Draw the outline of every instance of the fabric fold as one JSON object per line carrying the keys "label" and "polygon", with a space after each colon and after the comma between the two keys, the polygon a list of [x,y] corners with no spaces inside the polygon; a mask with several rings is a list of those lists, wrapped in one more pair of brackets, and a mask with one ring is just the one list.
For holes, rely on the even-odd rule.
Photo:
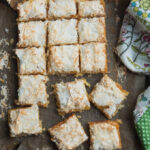
{"label": "fabric fold", "polygon": [[[129,6],[126,11],[121,29],[120,34],[120,36],[117,48],[117,53],[121,60],[128,69],[133,72],[146,74],[150,74],[150,26],[150,1],[148,0],[132,0]],[[145,10],[144,7],[144,6],[147,6]]]}
{"label": "fabric fold", "polygon": [[135,125],[136,129],[142,144],[143,144],[145,150],[150,150],[150,85],[144,92],[140,94],[137,100],[137,102],[133,115],[134,113],[134,117]]}

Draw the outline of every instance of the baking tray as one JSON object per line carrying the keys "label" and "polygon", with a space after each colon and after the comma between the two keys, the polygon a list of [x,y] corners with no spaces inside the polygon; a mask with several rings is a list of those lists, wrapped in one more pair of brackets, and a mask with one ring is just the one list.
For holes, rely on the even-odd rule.
{"label": "baking tray", "polygon": [[[143,91],[145,87],[145,77],[142,75],[137,75],[126,70],[118,61],[118,59],[114,53],[114,51],[117,41],[125,9],[128,6],[129,2],[128,0],[106,0],[106,7],[107,17],[106,21],[107,29],[107,35],[108,45],[107,49],[109,68],[109,76],[116,81],[122,84],[125,89],[130,92],[130,93],[127,99],[124,103],[124,107],[112,120],[121,119],[122,121],[121,128],[120,128],[123,147],[122,150],[142,150],[142,148],[134,127],[133,116],[133,112],[136,102],[137,97],[139,93]],[[10,138],[9,133],[7,121],[7,114],[4,119],[0,119],[0,150],[53,150],[57,149],[54,143],[50,142],[50,137],[47,131],[48,128],[64,119],[60,116],[59,116],[56,110],[55,97],[52,92],[53,90],[51,86],[53,84],[63,81],[65,82],[74,80],[76,77],[72,75],[66,76],[49,76],[50,81],[47,84],[47,91],[49,95],[50,104],[49,104],[48,108],[40,108],[40,118],[43,122],[43,126],[46,130],[44,131],[42,135],[36,136],[30,136],[15,138]],[[3,45],[0,46],[0,51],[3,50],[7,51],[11,55],[9,60],[10,64],[10,69],[5,69],[2,71],[0,71],[0,77],[6,74],[8,79],[5,79],[4,83],[0,83],[0,87],[5,83],[8,87],[9,94],[8,97],[8,104],[13,108],[17,107],[14,103],[15,99],[17,99],[17,91],[18,87],[17,78],[17,69],[16,60],[14,57],[14,53],[13,49],[15,48],[17,40],[17,23],[16,25],[17,12],[12,9],[8,5],[5,0],[0,0],[0,39],[5,38],[9,41],[14,38],[14,43],[10,44],[9,46]],[[82,116],[79,119],[87,133],[89,135],[87,122],[92,121],[96,121],[107,120],[99,110],[92,106],[91,110],[76,114]],[[86,90],[90,92],[95,84],[102,78],[102,74],[98,74],[96,75],[83,75],[92,86]],[[89,141],[87,141],[76,150],[89,150]],[[6,34],[6,28],[10,31]],[[66,114],[65,118],[68,116]]]}

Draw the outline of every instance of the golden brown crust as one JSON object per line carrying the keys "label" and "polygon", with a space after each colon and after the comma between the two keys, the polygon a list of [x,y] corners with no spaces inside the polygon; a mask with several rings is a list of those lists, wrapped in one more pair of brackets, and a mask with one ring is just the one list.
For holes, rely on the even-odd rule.
{"label": "golden brown crust", "polygon": [[104,33],[104,37],[103,37],[101,41],[100,39],[100,42],[104,42],[104,44],[107,40],[106,31],[106,18],[104,17],[105,20],[103,24],[101,20],[99,20],[103,25]]}
{"label": "golden brown crust", "polygon": [[55,125],[48,129],[48,130],[51,135],[51,131],[57,128],[58,127],[59,127],[63,124],[64,124],[71,118],[77,115],[73,114],[69,116],[69,117]]}
{"label": "golden brown crust", "polygon": [[115,82],[117,87],[126,95],[124,96],[128,96],[129,93],[125,90],[124,90],[120,84]]}

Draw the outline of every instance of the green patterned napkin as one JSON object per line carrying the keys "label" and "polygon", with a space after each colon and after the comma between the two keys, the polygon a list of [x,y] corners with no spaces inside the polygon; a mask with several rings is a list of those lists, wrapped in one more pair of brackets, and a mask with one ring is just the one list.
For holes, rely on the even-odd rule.
{"label": "green patterned napkin", "polygon": [[137,132],[143,145],[145,149],[146,150],[150,150],[150,86],[145,92],[139,95],[136,107],[134,111],[135,125]]}
{"label": "green patterned napkin", "polygon": [[128,8],[128,12],[134,17],[142,24],[144,25],[149,32],[150,28],[150,0],[132,0]]}

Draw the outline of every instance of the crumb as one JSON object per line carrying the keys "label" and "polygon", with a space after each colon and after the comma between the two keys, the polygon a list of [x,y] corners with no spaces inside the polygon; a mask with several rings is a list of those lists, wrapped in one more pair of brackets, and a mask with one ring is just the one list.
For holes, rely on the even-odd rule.
{"label": "crumb", "polygon": [[77,115],[77,118],[82,118],[81,115]]}
{"label": "crumb", "polygon": [[116,122],[120,124],[123,124],[123,121],[121,119],[117,119]]}
{"label": "crumb", "polygon": [[1,77],[0,80],[0,82],[4,83],[4,81]]}
{"label": "crumb", "polygon": [[4,46],[9,46],[9,41],[8,43],[7,39],[4,39],[4,38],[0,40],[0,46],[6,47]]}
{"label": "crumb", "polygon": [[5,32],[8,33],[9,32],[8,28],[5,28]]}
{"label": "crumb", "polygon": [[42,131],[46,131],[46,128],[43,128]]}
{"label": "crumb", "polygon": [[116,15],[116,23],[117,25],[120,21],[120,17]]}
{"label": "crumb", "polygon": [[122,104],[117,108],[120,109],[124,108],[124,105]]}
{"label": "crumb", "polygon": [[14,43],[14,39],[12,37],[10,40],[10,44],[13,44]]}
{"label": "crumb", "polygon": [[1,109],[0,114],[0,119],[5,119],[6,114],[7,110],[11,107],[10,106],[8,103],[8,87],[6,85],[2,85],[4,86],[1,86],[0,90],[1,90],[0,94],[2,97],[2,99],[0,101],[0,111]]}
{"label": "crumb", "polygon": [[116,64],[115,67],[116,67],[117,75],[117,79],[119,80],[123,83],[126,79],[127,75],[127,71],[126,67],[123,66],[119,64]]}
{"label": "crumb", "polygon": [[2,51],[1,53],[0,51],[0,70],[3,70],[5,68],[9,69],[8,64],[9,59],[9,55],[6,51]]}
{"label": "crumb", "polygon": [[114,11],[117,11],[119,9],[115,8],[114,7]]}
{"label": "crumb", "polygon": [[76,76],[74,77],[80,77],[84,75],[82,73],[78,73],[74,75]]}
{"label": "crumb", "polygon": [[91,84],[89,82],[88,83],[86,79],[83,79],[85,85],[90,88],[91,86]]}

